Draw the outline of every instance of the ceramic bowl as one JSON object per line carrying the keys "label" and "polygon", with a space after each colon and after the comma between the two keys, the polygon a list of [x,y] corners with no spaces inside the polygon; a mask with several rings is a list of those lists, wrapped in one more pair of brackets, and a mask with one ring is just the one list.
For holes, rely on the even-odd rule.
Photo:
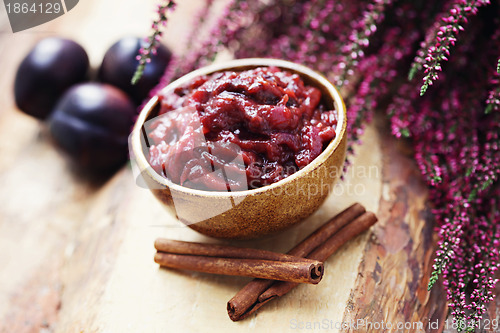
{"label": "ceramic bowl", "polygon": [[153,97],[141,111],[130,137],[130,147],[131,157],[147,185],[159,201],[182,222],[200,233],[217,238],[231,238],[242,239],[255,238],[279,232],[301,221],[316,211],[326,198],[342,171],[346,152],[346,111],[344,103],[337,89],[325,78],[309,68],[283,60],[252,58],[231,61],[202,68],[186,75],[165,87],[165,91],[171,91],[189,82],[196,77],[222,71],[240,71],[263,66],[274,66],[290,72],[299,74],[305,83],[319,88],[322,93],[323,102],[329,110],[333,108],[338,111],[338,123],[335,137],[321,154],[308,165],[290,176],[273,184],[259,188],[243,191],[228,192],[195,190],[173,183],[153,170],[147,161],[147,149],[143,135],[145,122],[157,115],[159,108],[158,97]]}

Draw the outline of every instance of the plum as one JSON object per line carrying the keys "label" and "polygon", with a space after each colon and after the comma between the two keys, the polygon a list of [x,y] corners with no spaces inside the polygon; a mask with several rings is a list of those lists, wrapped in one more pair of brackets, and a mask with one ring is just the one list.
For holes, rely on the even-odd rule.
{"label": "plum", "polygon": [[87,170],[93,173],[104,173],[114,171],[128,160],[128,137],[136,117],[136,110],[133,103],[126,94],[117,88],[107,84],[97,83],[85,83],[74,86],[64,94],[56,106],[48,122],[51,135],[56,142],[83,170]]}
{"label": "plum", "polygon": [[103,82],[111,84],[121,89],[128,94],[137,105],[141,104],[148,96],[150,91],[158,84],[165,70],[171,59],[171,53],[168,48],[160,44],[156,55],[152,55],[151,62],[146,65],[145,70],[140,80],[134,85],[131,84],[131,80],[138,65],[137,55],[141,46],[144,45],[144,39],[135,37],[125,37],[113,44],[105,54],[98,73],[99,79]]}
{"label": "plum", "polygon": [[73,41],[66,39],[54,37],[44,39],[37,43],[20,64],[15,78],[14,89],[15,101],[19,109],[30,115],[40,119],[45,119],[51,112],[54,106],[62,95],[69,87],[86,79],[89,66],[89,60],[86,52],[80,45]]}

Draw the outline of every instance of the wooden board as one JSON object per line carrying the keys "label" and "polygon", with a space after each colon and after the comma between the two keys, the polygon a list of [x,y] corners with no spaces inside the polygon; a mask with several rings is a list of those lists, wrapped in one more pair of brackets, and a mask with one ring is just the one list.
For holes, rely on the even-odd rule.
{"label": "wooden board", "polygon": [[[36,40],[51,35],[62,35],[76,39],[84,45],[95,66],[111,42],[125,35],[142,35],[147,32],[154,2],[135,1],[87,0],[80,2],[74,10],[52,22],[25,32],[12,34],[1,6],[0,62],[5,70],[0,85],[2,94],[0,113],[0,332],[130,332],[217,331],[226,332],[255,330],[284,332],[309,327],[340,331],[382,331],[375,326],[380,322],[423,324],[425,332],[429,323],[440,321],[436,331],[442,331],[447,311],[442,289],[436,288],[429,294],[426,289],[435,246],[435,237],[426,200],[426,188],[406,146],[391,138],[382,118],[368,128],[347,175],[320,209],[301,224],[277,236],[256,240],[225,243],[285,252],[322,223],[353,202],[360,202],[379,216],[380,222],[368,232],[350,242],[326,262],[326,274],[318,286],[300,286],[284,297],[269,304],[256,315],[237,323],[230,322],[226,312],[226,302],[247,282],[247,278],[216,276],[199,273],[161,269],[153,262],[153,240],[158,237],[209,242],[217,242],[184,227],[168,215],[148,190],[136,186],[130,169],[126,167],[105,183],[92,183],[72,170],[65,159],[52,145],[41,124],[15,110],[12,97],[12,83],[17,65]],[[189,18],[199,0],[181,1],[165,38],[172,47],[181,47],[177,41],[188,32]],[[357,323],[359,319],[373,324],[366,328],[349,326],[336,329],[342,323]],[[498,311],[498,306],[492,305],[491,311]]]}

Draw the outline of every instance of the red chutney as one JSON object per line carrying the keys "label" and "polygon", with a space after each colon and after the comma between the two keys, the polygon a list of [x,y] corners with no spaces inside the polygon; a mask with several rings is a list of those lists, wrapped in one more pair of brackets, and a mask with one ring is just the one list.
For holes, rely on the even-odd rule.
{"label": "red chutney", "polygon": [[274,67],[264,67],[240,72],[222,72],[197,78],[187,85],[160,96],[161,105],[160,116],[150,121],[149,136],[151,142],[149,161],[155,170],[175,183],[188,187],[206,190],[242,190],[256,188],[274,183],[292,174],[307,165],[320,154],[336,134],[337,114],[336,110],[325,110],[321,100],[321,92],[317,88],[305,85],[300,76]]}

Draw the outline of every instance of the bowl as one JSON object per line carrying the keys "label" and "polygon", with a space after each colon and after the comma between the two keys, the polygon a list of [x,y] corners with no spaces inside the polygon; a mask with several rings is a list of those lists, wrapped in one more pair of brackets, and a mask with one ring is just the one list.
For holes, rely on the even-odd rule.
{"label": "bowl", "polygon": [[321,90],[324,105],[329,109],[334,108],[338,113],[338,121],[335,138],[329,143],[325,150],[308,165],[291,175],[275,183],[260,188],[234,192],[208,191],[193,189],[176,184],[154,171],[147,159],[147,145],[143,135],[145,123],[157,115],[159,108],[158,97],[153,97],[140,112],[129,141],[131,158],[143,181],[162,204],[183,223],[202,234],[218,238],[241,239],[257,238],[284,230],[303,220],[317,210],[327,197],[335,181],[340,177],[345,159],[346,151],[346,109],[341,96],[335,87],[323,76],[304,66],[283,60],[252,58],[235,60],[198,69],[182,77],[165,87],[163,91],[172,91],[178,87],[186,84],[196,77],[222,71],[241,71],[259,67],[273,66],[299,75],[305,84],[314,86]]}

